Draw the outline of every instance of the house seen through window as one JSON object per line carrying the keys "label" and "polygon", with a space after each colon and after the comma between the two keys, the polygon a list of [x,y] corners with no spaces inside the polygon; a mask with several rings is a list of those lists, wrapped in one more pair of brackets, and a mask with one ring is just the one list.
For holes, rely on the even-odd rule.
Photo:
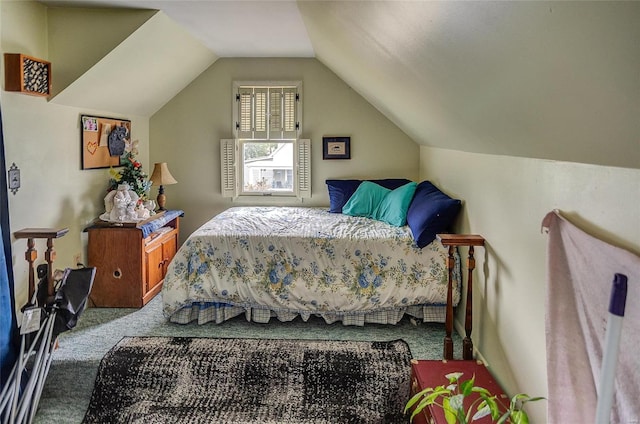
{"label": "house seen through window", "polygon": [[293,143],[289,142],[278,143],[242,141],[243,151],[243,192],[293,192],[294,186],[294,166]]}

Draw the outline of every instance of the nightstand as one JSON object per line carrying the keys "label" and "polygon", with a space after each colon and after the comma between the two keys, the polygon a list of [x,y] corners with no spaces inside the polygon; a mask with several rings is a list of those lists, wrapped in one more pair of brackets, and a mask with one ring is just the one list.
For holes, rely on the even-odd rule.
{"label": "nightstand", "polygon": [[160,292],[167,268],[177,251],[179,232],[179,218],[183,215],[183,211],[164,211],[141,223],[114,223],[96,220],[85,230],[88,234],[88,265],[96,268],[96,275],[90,299],[95,307],[142,307]]}

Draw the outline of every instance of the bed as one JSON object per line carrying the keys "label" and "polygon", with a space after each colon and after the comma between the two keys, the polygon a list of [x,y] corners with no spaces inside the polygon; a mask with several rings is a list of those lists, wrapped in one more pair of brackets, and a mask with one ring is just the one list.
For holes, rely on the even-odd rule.
{"label": "bed", "polygon": [[[406,315],[427,322],[445,322],[448,283],[447,250],[436,240],[421,248],[417,247],[408,226],[394,226],[370,218],[331,213],[325,208],[299,207],[232,207],[214,217],[192,233],[178,251],[168,268],[163,287],[163,312],[170,321],[178,323],[219,323],[242,314],[250,321],[266,323],[275,318],[281,321],[289,321],[299,316],[306,321],[312,316],[322,317],[327,323],[341,322],[345,325],[363,325],[367,323],[396,324]],[[460,298],[459,260],[456,256],[456,266],[453,273],[453,306],[457,305]]]}

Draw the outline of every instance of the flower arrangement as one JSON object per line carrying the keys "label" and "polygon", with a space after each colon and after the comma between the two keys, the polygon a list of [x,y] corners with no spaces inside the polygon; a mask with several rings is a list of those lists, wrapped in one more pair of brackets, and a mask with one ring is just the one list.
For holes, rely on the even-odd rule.
{"label": "flower arrangement", "polygon": [[[494,423],[529,424],[528,414],[522,409],[527,402],[531,402],[546,399],[542,397],[532,397],[522,393],[514,395],[511,399],[508,408],[504,405],[501,409],[498,397],[482,387],[475,386],[475,375],[470,379],[460,382],[459,380],[463,373],[456,372],[445,375],[449,382],[448,386],[438,386],[434,388],[426,388],[413,396],[407,403],[405,407],[405,414],[415,406],[411,415],[410,421],[428,405],[436,405],[442,408],[448,424],[466,424],[489,415]],[[463,402],[464,398],[475,392],[480,396],[465,412]]]}
{"label": "flower arrangement", "polygon": [[110,178],[108,191],[116,190],[120,184],[128,184],[130,188],[138,195],[140,203],[146,200],[152,183],[148,180],[148,176],[142,169],[142,165],[135,157],[138,153],[137,144],[138,146],[138,140],[133,141],[125,140],[125,152],[123,156],[124,167],[118,171],[112,168],[109,171],[111,178]]}

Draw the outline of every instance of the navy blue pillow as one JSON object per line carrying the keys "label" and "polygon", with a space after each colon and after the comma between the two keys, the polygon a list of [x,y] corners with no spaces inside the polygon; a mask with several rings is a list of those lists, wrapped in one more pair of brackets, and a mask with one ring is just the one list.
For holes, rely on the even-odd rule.
{"label": "navy blue pillow", "polygon": [[407,223],[411,230],[414,239],[419,248],[423,248],[430,243],[436,238],[436,234],[448,231],[456,218],[461,208],[461,201],[450,197],[443,193],[429,181],[422,181],[417,187],[414,196],[407,213]]}
{"label": "navy blue pillow", "polygon": [[[342,209],[343,207],[357,189],[363,180],[348,179],[346,180],[334,180],[328,179],[326,182],[328,189],[330,204],[330,208],[329,212],[336,213],[342,213]],[[412,181],[404,179],[380,179],[376,180],[367,180],[378,184],[390,190],[394,190]]]}
{"label": "navy blue pillow", "polygon": [[357,189],[361,182],[361,180],[326,180],[326,185],[327,183],[330,203],[330,208],[329,212],[334,213],[342,213],[342,208]]}

